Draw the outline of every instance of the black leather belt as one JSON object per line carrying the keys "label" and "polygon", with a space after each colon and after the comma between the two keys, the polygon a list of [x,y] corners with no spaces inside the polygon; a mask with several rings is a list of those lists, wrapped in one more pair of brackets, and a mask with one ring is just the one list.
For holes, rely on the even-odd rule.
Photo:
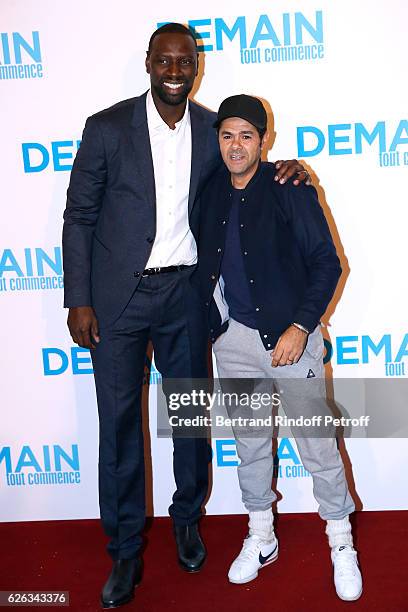
{"label": "black leather belt", "polygon": [[171,272],[176,271],[180,271],[191,267],[192,266],[184,265],[172,265],[174,266],[160,267],[145,269],[142,274],[142,277],[145,277],[158,274]]}

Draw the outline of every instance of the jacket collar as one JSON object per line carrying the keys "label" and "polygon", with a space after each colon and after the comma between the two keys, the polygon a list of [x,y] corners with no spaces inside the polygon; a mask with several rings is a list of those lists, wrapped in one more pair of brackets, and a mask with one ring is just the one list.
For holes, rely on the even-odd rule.
{"label": "jacket collar", "polygon": [[188,205],[189,214],[191,214],[197,193],[199,179],[204,161],[209,129],[202,112],[200,106],[190,101],[190,114],[192,138],[192,153],[191,168],[190,185]]}
{"label": "jacket collar", "polygon": [[150,204],[155,208],[155,204],[156,196],[155,191],[154,170],[150,142],[147,120],[146,105],[146,100],[147,92],[135,99],[133,114],[130,127],[130,136],[133,146],[136,159],[136,165],[145,187],[145,193]]}

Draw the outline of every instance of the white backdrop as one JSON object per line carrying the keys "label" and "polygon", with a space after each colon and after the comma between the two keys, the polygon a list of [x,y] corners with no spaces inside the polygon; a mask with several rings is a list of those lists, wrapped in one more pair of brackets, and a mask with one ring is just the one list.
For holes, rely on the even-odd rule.
{"label": "white backdrop", "polygon": [[[193,4],[180,0],[177,10],[169,14],[169,3],[158,0],[148,8],[133,1],[75,0],[64,6],[51,0],[2,0],[0,45],[1,131],[0,204],[2,208],[0,235],[1,365],[0,520],[7,521],[97,517],[97,413],[89,353],[73,346],[66,328],[66,311],[62,309],[61,230],[69,172],[87,115],[146,90],[149,82],[143,67],[148,38],[159,23],[170,21],[191,22],[208,48],[201,57],[202,75],[194,92],[195,100],[215,110],[225,96],[245,92],[264,98],[273,112],[274,143],[268,159],[299,157],[309,166],[335,236],[344,271],[341,285],[326,315],[326,336],[334,347],[327,374],[339,377],[382,377],[406,374],[407,343],[405,262],[406,256],[408,135],[405,30],[408,8],[402,0],[333,3],[328,0],[282,0],[251,2],[219,0]],[[407,509],[408,493],[406,470],[408,451],[405,440],[352,440],[346,443],[358,495],[365,509]],[[213,491],[207,507],[209,513],[243,513],[236,475],[236,458],[233,440],[214,440]],[[294,440],[280,440],[281,474],[277,487],[283,496],[280,512],[315,511],[310,478],[302,474]],[[166,515],[174,485],[171,467],[171,441],[155,438],[155,405],[150,402],[150,419],[154,515]],[[153,369],[151,393],[156,375]]]}

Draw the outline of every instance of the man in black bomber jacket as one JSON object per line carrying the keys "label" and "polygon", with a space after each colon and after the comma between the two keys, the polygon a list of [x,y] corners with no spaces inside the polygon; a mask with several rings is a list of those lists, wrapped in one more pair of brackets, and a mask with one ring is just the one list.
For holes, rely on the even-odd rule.
{"label": "man in black bomber jacket", "polygon": [[[228,98],[221,104],[215,124],[224,165],[202,193],[199,244],[199,265],[194,280],[200,285],[202,308],[206,311],[210,336],[214,346],[219,377],[224,379],[251,378],[254,392],[273,387],[279,391],[281,406],[291,423],[303,465],[312,475],[314,496],[319,504],[319,514],[326,522],[337,595],[344,600],[357,600],[362,592],[362,581],[353,544],[349,515],[354,509],[334,436],[323,436],[320,427],[310,428],[306,424],[312,417],[325,424],[326,409],[323,358],[323,340],[319,323],[334,293],[341,271],[335,248],[314,188],[287,184],[283,188],[276,182],[274,164],[261,162],[261,150],[267,139],[267,117],[261,101],[250,96],[239,95]],[[243,502],[249,514],[249,531],[241,551],[231,565],[228,576],[230,582],[241,584],[256,579],[259,569],[277,560],[278,542],[274,532],[272,506],[277,497],[271,487],[273,473],[272,430],[264,427],[263,432],[242,428],[240,423],[234,429],[240,463],[238,473]],[[247,417],[255,416],[251,409],[237,403],[235,413]]]}

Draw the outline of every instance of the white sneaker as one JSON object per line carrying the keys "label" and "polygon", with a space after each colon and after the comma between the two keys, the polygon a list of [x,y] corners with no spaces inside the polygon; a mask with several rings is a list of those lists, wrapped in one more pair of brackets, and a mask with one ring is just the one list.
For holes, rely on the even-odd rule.
{"label": "white sneaker", "polygon": [[256,535],[248,535],[244,540],[242,549],[240,553],[233,562],[229,570],[228,578],[231,583],[240,584],[246,583],[255,579],[258,575],[258,570],[276,560],[278,556],[278,541],[275,536],[270,542],[266,542]]}
{"label": "white sneaker", "polygon": [[334,570],[334,582],[337,594],[340,599],[347,601],[353,601],[358,599],[362,593],[362,578],[357,559],[357,554],[353,547],[348,545],[343,545],[332,548],[331,557]]}

